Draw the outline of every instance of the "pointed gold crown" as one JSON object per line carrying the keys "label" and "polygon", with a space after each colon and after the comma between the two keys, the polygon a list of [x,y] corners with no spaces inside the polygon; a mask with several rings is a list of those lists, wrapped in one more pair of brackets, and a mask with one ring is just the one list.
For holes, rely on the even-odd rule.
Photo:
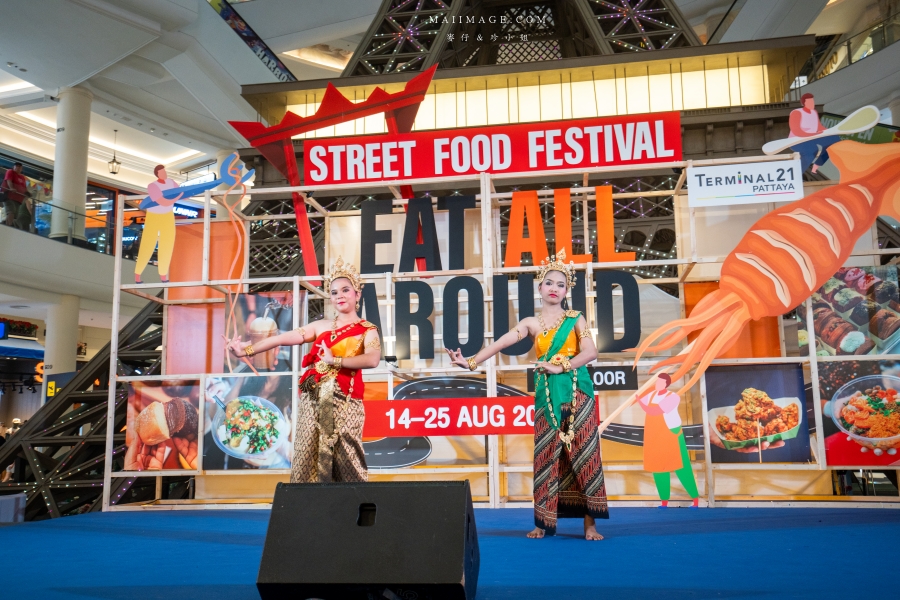
{"label": "pointed gold crown", "polygon": [[571,261],[567,264],[563,263],[566,257],[565,249],[561,249],[560,251],[542,261],[540,270],[538,272],[538,278],[539,282],[543,281],[547,274],[551,271],[557,271],[565,275],[569,289],[575,285],[575,279],[574,262]]}
{"label": "pointed gold crown", "polygon": [[345,263],[340,255],[333,265],[328,275],[325,280],[324,290],[328,291],[332,282],[339,278],[346,278],[350,281],[353,288],[359,293],[361,289],[360,275],[354,265],[350,263]]}

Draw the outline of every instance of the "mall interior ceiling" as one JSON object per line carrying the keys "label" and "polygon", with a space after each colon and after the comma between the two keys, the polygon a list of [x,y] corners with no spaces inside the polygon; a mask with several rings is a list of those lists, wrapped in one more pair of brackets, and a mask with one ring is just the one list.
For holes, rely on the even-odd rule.
{"label": "mall interior ceiling", "polygon": [[[17,160],[25,164],[25,174],[46,192],[46,205],[86,222],[83,236],[66,236],[65,226],[49,225],[43,240],[36,222],[28,233],[0,224],[0,317],[36,321],[48,325],[64,319],[63,296],[76,296],[79,328],[109,329],[113,280],[109,218],[117,193],[142,193],[160,163],[179,184],[209,174],[230,153],[250,146],[228,121],[268,121],[276,117],[257,102],[249,91],[294,82],[297,89],[324,89],[326,81],[352,77],[410,78],[405,73],[426,64],[438,64],[437,80],[479,68],[563,60],[610,64],[631,54],[674,51],[738,43],[759,44],[768,39],[807,36],[813,53],[779,101],[804,85],[827,113],[846,114],[866,103],[879,107],[884,124],[900,125],[900,64],[896,0],[546,0],[515,2],[508,0],[230,0],[4,0],[0,22],[0,167],[11,168]],[[532,19],[525,33],[535,37],[545,51],[497,49],[466,53],[462,40],[440,39],[441,53],[427,51],[435,41],[417,37],[423,21],[435,15],[472,15]],[[296,239],[289,224],[275,233],[262,228],[258,241],[273,250],[266,267],[283,274],[296,267]],[[65,139],[74,129],[87,141],[78,158],[81,179],[72,183],[71,148]],[[371,59],[371,53],[387,38],[402,40],[396,48],[410,60]],[[703,117],[694,117],[698,152],[712,152],[713,135]],[[660,201],[636,199],[637,212],[649,218],[669,218]],[[647,238],[647,231],[634,233],[616,225],[620,243]],[[132,243],[140,237],[141,219],[132,217],[124,238]],[[138,312],[144,302],[130,297],[122,312],[126,318]],[[83,192],[84,205],[63,195]],[[254,203],[252,211],[280,210]],[[354,206],[359,197],[342,200]]]}

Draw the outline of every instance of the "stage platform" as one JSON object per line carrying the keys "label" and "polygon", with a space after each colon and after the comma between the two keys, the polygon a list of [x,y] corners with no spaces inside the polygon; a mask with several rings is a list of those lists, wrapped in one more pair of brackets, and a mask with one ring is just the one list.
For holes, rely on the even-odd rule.
{"label": "stage platform", "polygon": [[[581,521],[563,520],[558,536],[541,540],[527,540],[523,534],[533,526],[530,509],[476,509],[481,561],[477,600],[590,600],[614,598],[750,598],[773,597],[808,598],[897,597],[896,583],[877,569],[872,578],[859,578],[860,564],[892,564],[900,534],[900,510],[776,508],[744,509],[616,508],[611,519],[598,525],[606,540],[590,543],[581,538]],[[2,597],[20,600],[102,599],[161,600],[185,599],[248,600],[258,598],[254,585],[269,515],[266,510],[207,510],[203,511],[125,512],[87,515],[0,527],[0,564],[3,568]]]}

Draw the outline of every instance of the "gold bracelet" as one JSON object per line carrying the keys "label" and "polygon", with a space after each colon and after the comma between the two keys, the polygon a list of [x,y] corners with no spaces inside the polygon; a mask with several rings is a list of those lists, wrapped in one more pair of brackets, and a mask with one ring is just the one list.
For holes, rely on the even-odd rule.
{"label": "gold bracelet", "polygon": [[550,364],[558,366],[562,366],[564,372],[569,372],[572,368],[570,362],[568,358],[560,354],[556,354],[550,359]]}
{"label": "gold bracelet", "polygon": [[334,357],[333,360],[333,366],[339,371],[342,367],[342,357]]}
{"label": "gold bracelet", "polygon": [[250,344],[244,348],[245,356],[249,357],[254,355],[255,351],[252,344]]}
{"label": "gold bracelet", "polygon": [[472,371],[476,370],[477,366],[474,356],[466,360],[469,366],[470,371]]}

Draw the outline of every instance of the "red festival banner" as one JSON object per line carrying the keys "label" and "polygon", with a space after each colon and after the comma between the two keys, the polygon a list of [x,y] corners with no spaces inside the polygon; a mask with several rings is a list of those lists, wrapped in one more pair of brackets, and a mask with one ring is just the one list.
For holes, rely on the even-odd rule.
{"label": "red festival banner", "polygon": [[367,438],[418,436],[494,435],[513,434],[534,435],[534,398],[530,396],[474,398],[445,398],[421,400],[401,400],[389,401],[377,400],[365,401],[365,419],[363,436]]}
{"label": "red festival banner", "polygon": [[306,185],[326,185],[342,183],[431,178],[475,174],[480,172],[505,173],[662,163],[682,160],[680,117],[678,111],[647,114],[429,131],[344,138],[309,139],[304,141],[304,181]]}

